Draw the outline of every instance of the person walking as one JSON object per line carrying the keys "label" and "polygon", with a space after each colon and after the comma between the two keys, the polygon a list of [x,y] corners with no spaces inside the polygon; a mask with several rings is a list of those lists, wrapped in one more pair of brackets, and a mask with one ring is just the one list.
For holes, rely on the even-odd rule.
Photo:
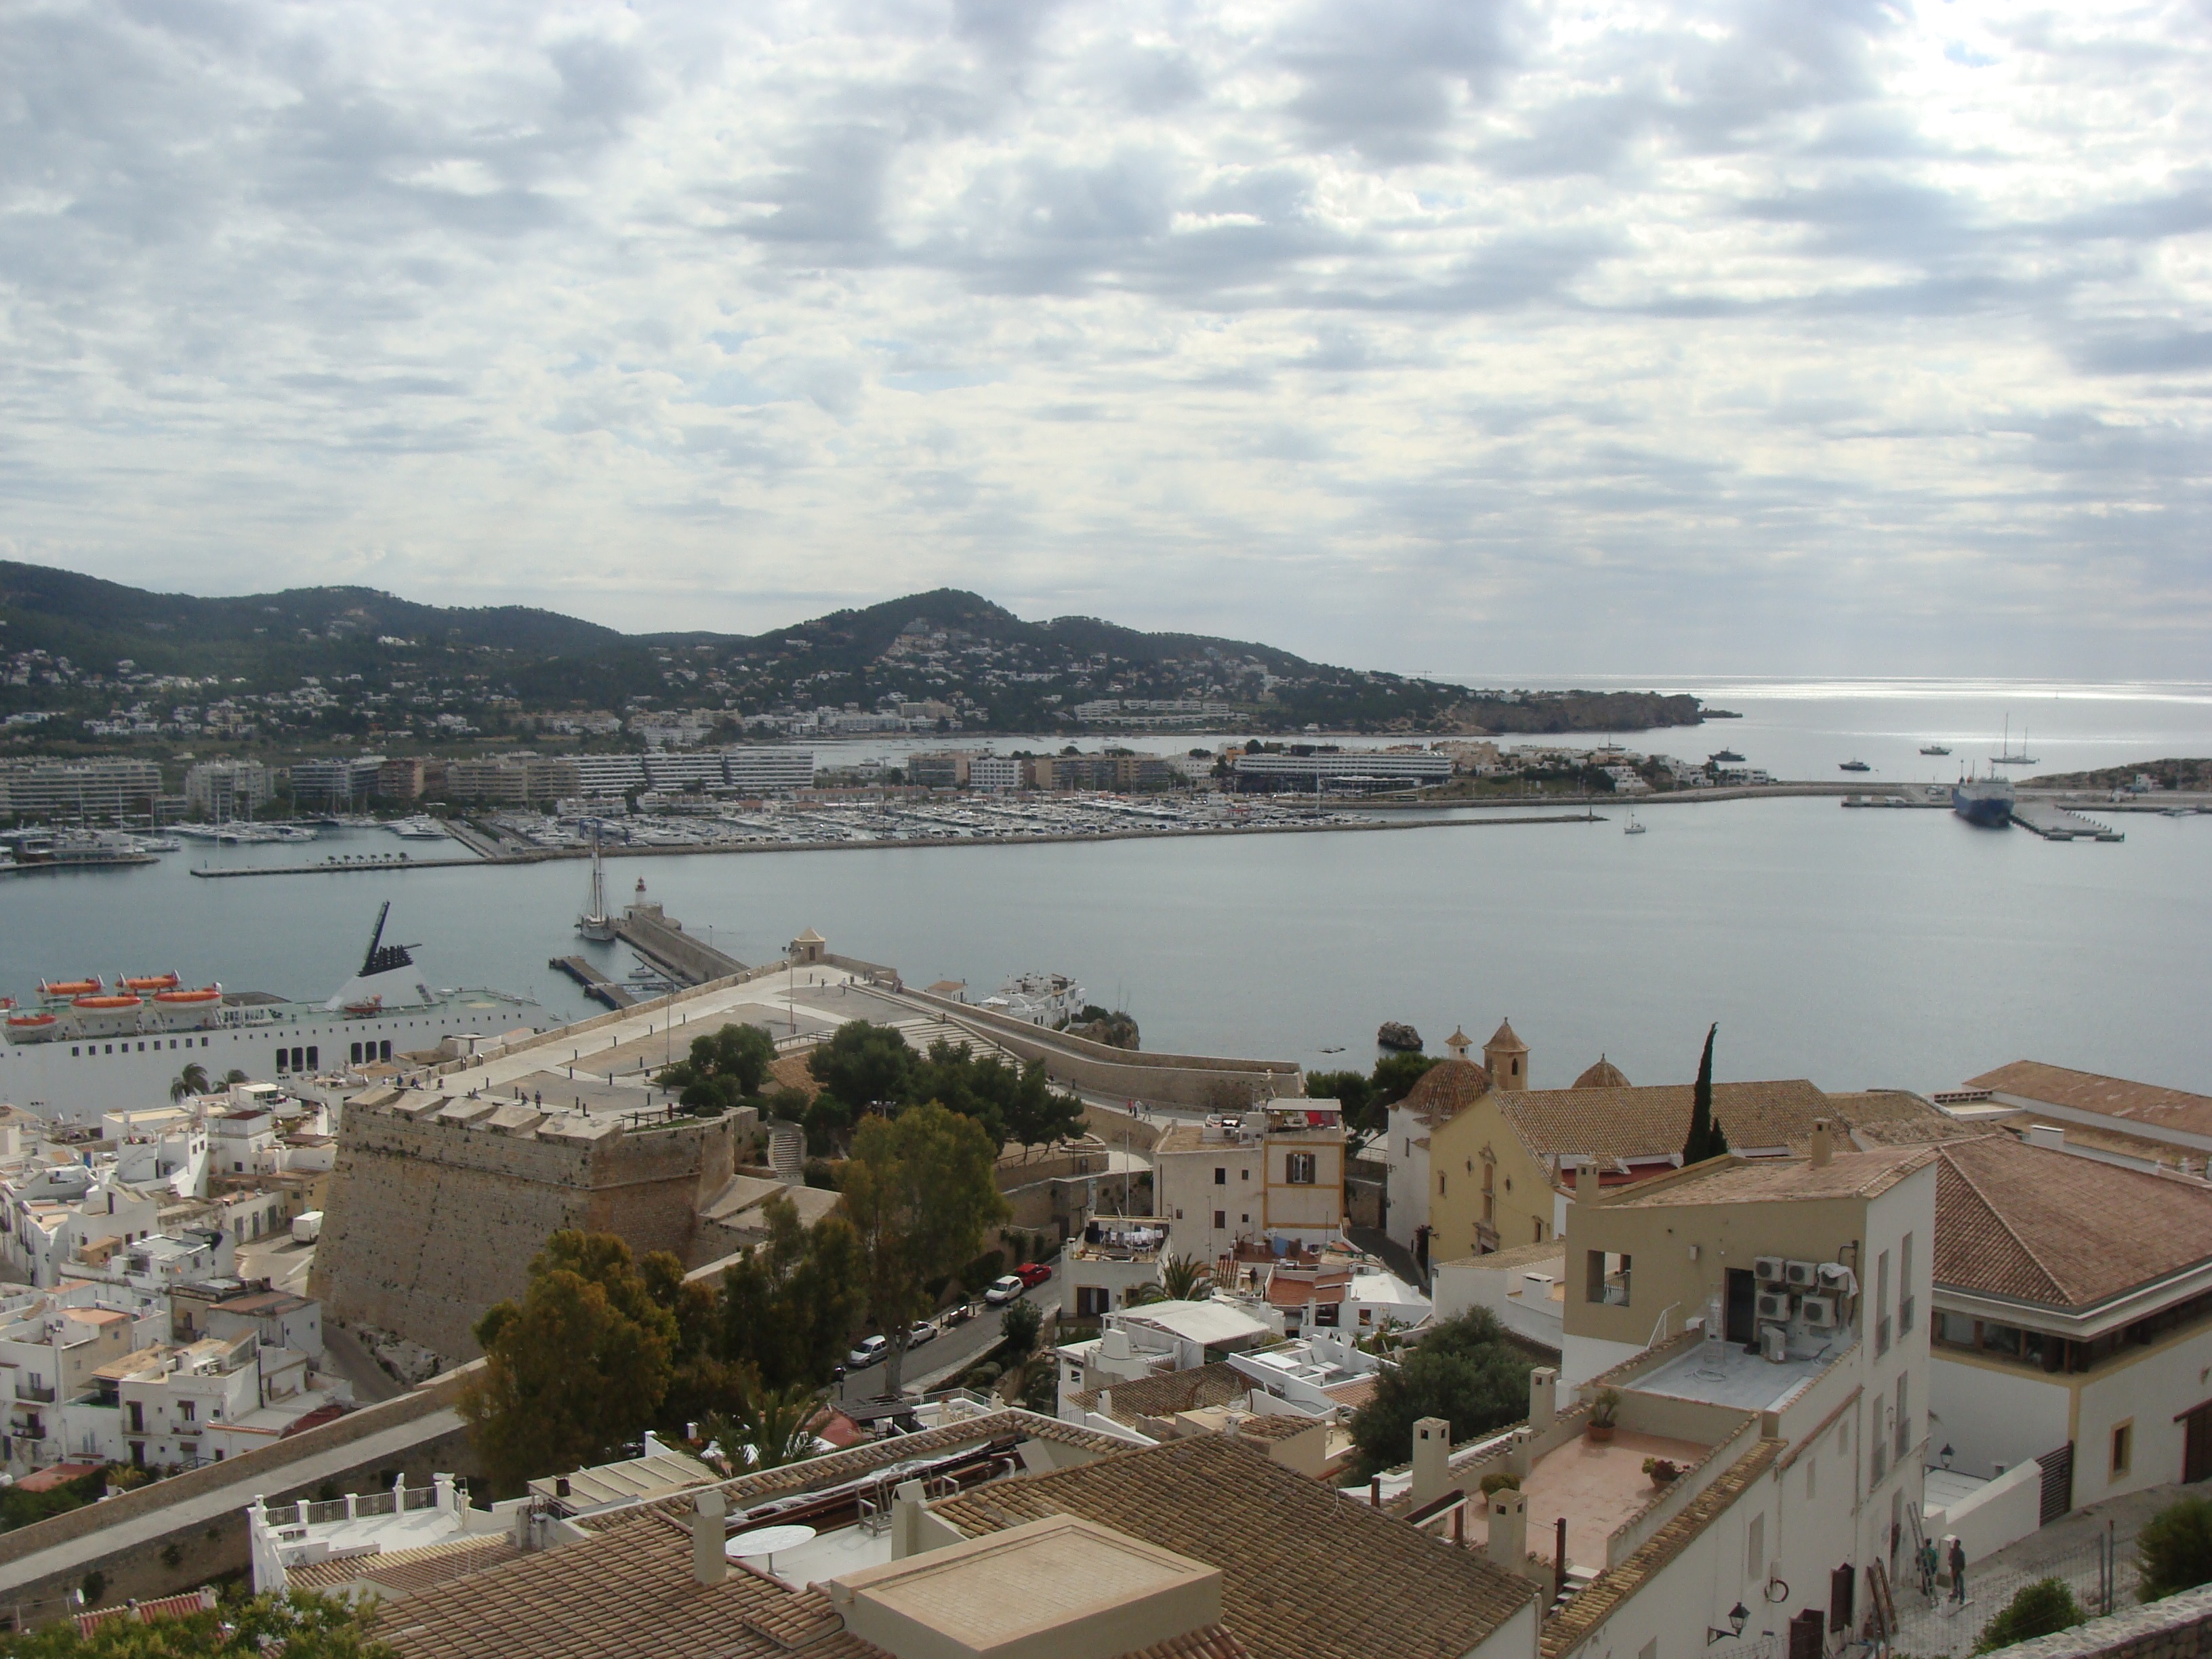
{"label": "person walking", "polygon": [[1948,1557],[1948,1564],[1952,1577],[1951,1601],[1963,1607],[1966,1599],[1966,1558],[1961,1540],[1954,1535],[1951,1541]]}

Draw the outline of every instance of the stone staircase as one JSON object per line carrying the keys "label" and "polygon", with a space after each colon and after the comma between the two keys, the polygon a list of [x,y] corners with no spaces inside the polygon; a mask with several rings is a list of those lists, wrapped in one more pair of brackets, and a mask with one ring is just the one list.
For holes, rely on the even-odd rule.
{"label": "stone staircase", "polygon": [[804,1132],[796,1126],[779,1121],[768,1124],[767,1160],[769,1165],[780,1179],[791,1183],[803,1180],[805,1151]]}
{"label": "stone staircase", "polygon": [[954,1022],[942,1018],[924,1018],[895,1022],[895,1026],[910,1048],[925,1055],[932,1044],[940,1039],[956,1047],[965,1042],[976,1059],[994,1055],[1019,1066],[1019,1059],[989,1038]]}

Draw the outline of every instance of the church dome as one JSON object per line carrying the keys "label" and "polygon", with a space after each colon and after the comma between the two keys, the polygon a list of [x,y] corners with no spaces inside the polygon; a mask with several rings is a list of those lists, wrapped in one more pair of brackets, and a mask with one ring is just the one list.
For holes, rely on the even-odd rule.
{"label": "church dome", "polygon": [[1621,1071],[1601,1055],[1600,1060],[1578,1076],[1571,1086],[1576,1089],[1625,1088],[1631,1086],[1629,1080]]}

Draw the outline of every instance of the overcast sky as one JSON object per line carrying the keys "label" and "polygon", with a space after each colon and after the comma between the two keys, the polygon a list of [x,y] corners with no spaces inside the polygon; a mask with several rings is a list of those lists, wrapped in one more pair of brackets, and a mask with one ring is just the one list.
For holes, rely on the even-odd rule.
{"label": "overcast sky", "polygon": [[307,4],[17,0],[0,7],[0,552],[158,587],[216,593],[344,580],[441,603],[535,602],[629,628],[757,628],[939,584],[972,587],[1030,617],[1072,612],[1262,638],[1332,660],[1490,677],[1582,672],[1967,672],[2212,678],[2212,0],[2046,7],[1974,3],[1168,3]]}

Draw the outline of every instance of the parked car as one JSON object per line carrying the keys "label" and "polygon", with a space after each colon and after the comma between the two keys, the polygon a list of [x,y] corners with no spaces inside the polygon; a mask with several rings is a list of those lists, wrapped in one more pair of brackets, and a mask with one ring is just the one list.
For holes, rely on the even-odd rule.
{"label": "parked car", "polygon": [[1032,1262],[1021,1266],[1015,1271],[1025,1288],[1032,1288],[1049,1279],[1052,1276],[1052,1269],[1049,1265],[1041,1262]]}
{"label": "parked car", "polygon": [[994,1281],[984,1294],[987,1304],[996,1306],[1006,1304],[1019,1297],[1028,1287],[1027,1282],[1018,1274],[1006,1274]]}
{"label": "parked car", "polygon": [[910,1349],[934,1340],[939,1334],[939,1328],[932,1321],[924,1320],[915,1322],[910,1328],[908,1345]]}
{"label": "parked car", "polygon": [[856,1370],[869,1367],[884,1359],[889,1352],[888,1339],[880,1334],[864,1338],[848,1355],[848,1368]]}

